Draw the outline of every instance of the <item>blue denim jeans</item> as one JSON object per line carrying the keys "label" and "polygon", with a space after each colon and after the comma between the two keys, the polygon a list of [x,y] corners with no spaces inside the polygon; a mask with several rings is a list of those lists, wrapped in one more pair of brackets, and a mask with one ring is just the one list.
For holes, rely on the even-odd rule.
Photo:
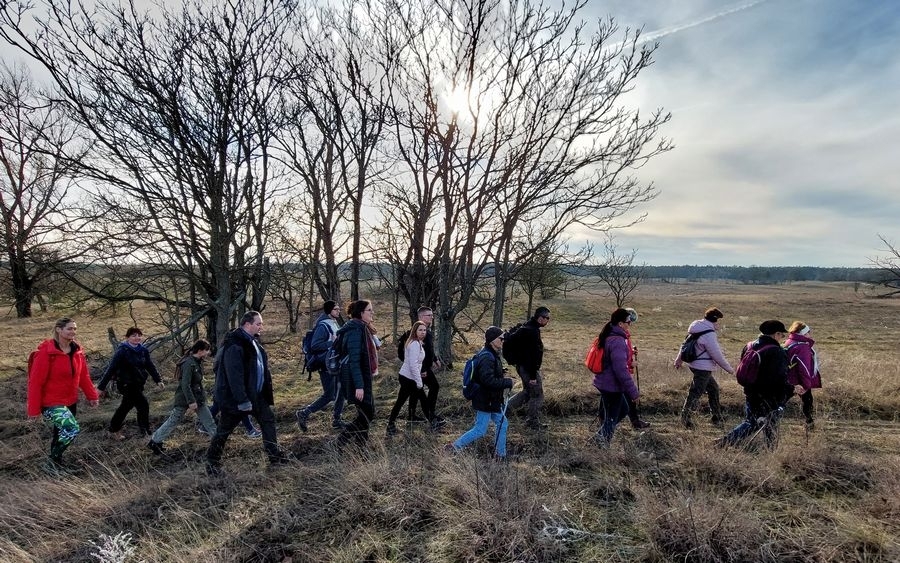
{"label": "blue denim jeans", "polygon": [[487,434],[489,422],[493,422],[495,427],[495,454],[500,457],[506,457],[506,438],[508,423],[504,413],[492,413],[481,411],[476,411],[475,416],[475,423],[472,428],[457,439],[453,444],[456,449],[460,449],[479,439]]}
{"label": "blue denim jeans", "polygon": [[601,397],[602,407],[605,413],[605,417],[599,432],[607,444],[611,442],[614,431],[616,427],[623,419],[627,417],[629,411],[627,398],[623,392],[613,392],[601,391]]}
{"label": "blue denim jeans", "polygon": [[732,446],[741,444],[762,428],[767,447],[772,448],[777,444],[777,427],[783,412],[783,408],[777,408],[770,410],[764,405],[752,410],[749,404],[745,404],[746,419],[724,437],[724,444]]}
{"label": "blue denim jeans", "polygon": [[340,393],[340,378],[329,375],[324,369],[319,371],[321,385],[324,392],[313,402],[302,409],[307,416],[325,408],[330,403],[334,401],[333,413],[332,417],[334,421],[340,421],[345,404],[345,399],[343,393]]}

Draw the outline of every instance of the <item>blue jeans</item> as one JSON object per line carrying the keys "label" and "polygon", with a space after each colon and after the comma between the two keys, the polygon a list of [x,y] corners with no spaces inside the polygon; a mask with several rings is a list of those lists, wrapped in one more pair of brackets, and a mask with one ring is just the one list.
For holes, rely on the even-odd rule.
{"label": "blue jeans", "polygon": [[623,419],[627,417],[629,411],[627,399],[623,392],[613,392],[601,391],[601,403],[605,413],[605,417],[599,433],[607,443],[611,442],[614,431],[616,427]]}
{"label": "blue jeans", "polygon": [[757,409],[752,409],[749,404],[745,404],[746,419],[724,437],[723,444],[732,446],[742,444],[756,432],[761,429],[765,437],[767,447],[772,448],[777,444],[777,427],[783,412],[783,408],[768,409],[766,405],[760,405]]}
{"label": "blue jeans", "polygon": [[495,428],[495,454],[500,457],[506,457],[506,437],[508,425],[507,419],[504,413],[492,413],[476,410],[475,417],[475,423],[472,428],[457,439],[453,444],[456,449],[460,449],[479,439],[487,434],[489,422],[493,421]]}
{"label": "blue jeans", "polygon": [[314,402],[301,409],[307,416],[313,413],[323,409],[330,403],[334,401],[333,413],[332,417],[334,421],[340,421],[345,404],[345,400],[344,396],[340,391],[340,378],[329,375],[326,370],[320,370],[319,374],[323,392]]}

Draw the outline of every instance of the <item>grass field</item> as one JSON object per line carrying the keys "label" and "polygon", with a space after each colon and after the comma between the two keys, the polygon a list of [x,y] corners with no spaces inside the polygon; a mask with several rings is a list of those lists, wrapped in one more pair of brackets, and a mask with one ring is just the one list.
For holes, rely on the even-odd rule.
{"label": "grass field", "polygon": [[[580,361],[613,305],[608,298],[586,292],[549,301],[553,319],[544,332],[546,408],[551,428],[541,435],[527,433],[520,415],[511,416],[508,463],[492,463],[486,445],[450,457],[441,447],[469,427],[472,412],[459,391],[459,359],[453,371],[443,373],[439,407],[452,423],[444,433],[432,435],[419,426],[404,427],[391,441],[384,437],[384,419],[397,391],[394,345],[385,346],[376,393],[378,401],[370,452],[337,454],[328,446],[334,435],[325,414],[313,415],[306,435],[297,429],[292,412],[318,395],[318,382],[298,378],[299,335],[287,334],[277,310],[266,310],[264,336],[275,374],[279,441],[300,458],[294,466],[268,470],[259,442],[236,431],[225,450],[225,479],[208,479],[202,471],[206,440],[187,421],[166,443],[174,454],[168,459],[154,457],[137,436],[133,413],[125,426],[134,437],[120,443],[107,440],[104,429],[117,401],[78,411],[84,431],[67,454],[84,472],[61,480],[40,472],[50,431],[25,420],[25,362],[29,351],[48,334],[56,316],[73,315],[95,371],[112,352],[105,332],[110,325],[121,335],[131,320],[61,311],[36,319],[0,318],[0,416],[0,561],[96,561],[104,542],[111,545],[105,560],[145,561],[900,561],[900,348],[900,300],[872,299],[848,285],[808,283],[774,286],[654,283],[641,286],[631,303],[641,315],[632,332],[638,347],[642,411],[653,426],[640,434],[621,424],[610,451],[599,451],[589,439],[596,429],[597,396]],[[670,365],[689,322],[713,304],[726,314],[720,341],[732,361],[763,319],[803,320],[812,327],[822,365],[824,388],[815,392],[817,431],[806,433],[796,400],[790,405],[776,451],[752,453],[710,447],[721,432],[699,416],[697,429],[689,432],[676,423],[691,375]],[[730,375],[718,373],[729,427],[739,421],[743,396]],[[158,425],[168,413],[172,389],[150,390],[152,421]],[[375,298],[376,324],[389,328],[387,301]],[[137,308],[145,334],[153,334],[153,311]],[[454,351],[461,359],[475,350],[461,345]],[[165,374],[173,373],[170,361],[159,366]]]}

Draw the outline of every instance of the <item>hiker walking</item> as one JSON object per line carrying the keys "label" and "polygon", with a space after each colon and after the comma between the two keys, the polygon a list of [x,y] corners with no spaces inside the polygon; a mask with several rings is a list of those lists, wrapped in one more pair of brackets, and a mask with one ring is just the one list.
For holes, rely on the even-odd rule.
{"label": "hiker walking", "polygon": [[188,412],[195,412],[200,423],[208,435],[213,436],[216,432],[216,425],[209,408],[206,403],[206,395],[203,384],[202,360],[210,354],[211,346],[207,340],[199,338],[178,362],[177,369],[179,376],[178,383],[174,394],[172,411],[164,423],[157,428],[147,445],[152,452],[159,455],[165,452],[164,443],[178,424]]}
{"label": "hiker walking", "polygon": [[[398,379],[400,385],[397,398],[390,413],[387,426],[387,435],[393,435],[397,433],[395,421],[407,399],[411,402],[418,398],[424,407],[429,406],[423,388],[423,362],[426,354],[423,343],[427,335],[427,325],[422,321],[416,321],[409,332],[405,347],[403,363],[399,371]],[[432,419],[433,415],[426,410],[425,414],[428,419]]]}
{"label": "hiker walking", "polygon": [[[638,318],[636,310],[632,308],[624,308],[629,314],[626,330],[626,343],[629,351],[628,362],[628,369],[633,378],[635,379],[639,391],[639,384],[637,358],[638,354],[637,349],[633,342],[631,331]],[[626,395],[626,399],[628,402],[628,417],[634,429],[639,430],[649,428],[652,424],[641,419],[639,411],[638,403]]]}
{"label": "hiker walking", "polygon": [[787,334],[787,330],[782,322],[777,320],[766,320],[759,326],[760,336],[743,347],[741,354],[741,361],[737,369],[738,382],[744,386],[746,419],[718,442],[719,445],[728,446],[741,444],[760,430],[764,432],[767,446],[774,447],[777,436],[777,426],[783,411],[783,406],[793,393],[793,387],[787,382],[788,362],[787,354],[781,345]]}
{"label": "hiker walking", "polygon": [[273,413],[274,397],[272,378],[268,362],[268,356],[258,338],[264,322],[258,311],[248,311],[241,317],[240,326],[227,334],[222,345],[221,355],[214,366],[216,379],[215,390],[215,402],[221,408],[219,424],[207,451],[206,471],[209,476],[221,475],[221,457],[228,438],[244,416],[252,414],[261,426],[262,444],[271,465],[288,463],[291,459],[278,448],[274,411]]}
{"label": "hiker walking", "polygon": [[29,358],[27,389],[27,416],[32,419],[40,417],[53,427],[49,456],[43,467],[47,472],[56,475],[70,471],[62,462],[62,455],[80,433],[80,426],[76,419],[79,388],[93,408],[99,405],[99,396],[90,377],[85,356],[79,344],[75,341],[77,326],[72,318],[62,318],[55,322],[52,338],[43,341]]}
{"label": "hiker walking", "polygon": [[367,443],[369,428],[375,414],[375,408],[373,390],[373,375],[378,371],[378,355],[377,348],[368,327],[374,321],[374,310],[372,304],[365,300],[358,300],[348,305],[348,314],[351,319],[339,329],[341,366],[340,376],[342,389],[347,402],[354,405],[358,412],[353,421],[346,425],[338,437],[337,442],[338,446],[342,446],[352,441],[361,447]]}
{"label": "hiker walking", "polygon": [[[422,363],[422,374],[423,384],[427,391],[426,400],[422,402],[417,394],[410,396],[408,418],[412,422],[428,421],[433,429],[438,429],[447,422],[438,415],[436,409],[440,383],[435,371],[443,369],[440,358],[436,355],[434,347],[434,334],[432,328],[435,313],[430,307],[422,306],[417,309],[417,319],[426,325],[426,335],[422,343],[425,352],[425,356]],[[409,339],[410,331],[406,331],[400,338],[398,342],[398,356],[399,360],[405,360],[405,349],[406,343]],[[421,402],[425,418],[419,417],[416,413],[416,404]]]}
{"label": "hiker walking", "polygon": [[627,415],[629,410],[629,399],[633,402],[637,401],[639,393],[628,367],[628,363],[631,350],[627,340],[630,314],[626,309],[618,308],[610,315],[610,321],[605,324],[598,337],[598,344],[603,350],[602,371],[595,375],[593,384],[601,393],[601,407],[605,415],[603,422],[594,438],[601,447],[609,447],[615,428]]}
{"label": "hiker walking", "polygon": [[687,363],[693,375],[693,379],[681,413],[681,423],[690,430],[696,427],[691,417],[697,409],[701,396],[707,393],[712,424],[721,427],[724,423],[719,397],[720,395],[719,386],[712,371],[718,366],[728,373],[733,375],[734,371],[723,354],[717,340],[717,332],[720,326],[718,321],[725,316],[718,308],[713,307],[706,309],[703,319],[696,320],[691,323],[688,330],[689,338],[694,338],[697,356],[693,361],[685,362],[680,352],[674,363],[675,369],[680,369],[683,363]]}
{"label": "hiker walking", "polygon": [[329,300],[324,302],[322,312],[316,322],[309,353],[315,354],[323,393],[313,402],[298,410],[295,414],[299,428],[305,433],[308,428],[308,420],[310,415],[327,407],[329,403],[334,402],[332,413],[332,429],[343,429],[344,425],[341,420],[345,402],[344,396],[340,392],[340,379],[329,374],[325,366],[324,359],[332,343],[335,339],[339,326],[337,320],[340,316],[340,309],[335,301]]}
{"label": "hiker walking", "polygon": [[513,388],[513,379],[504,376],[500,353],[504,339],[504,331],[497,326],[489,326],[485,332],[485,343],[483,349],[479,352],[475,366],[473,380],[479,386],[471,403],[475,412],[474,426],[456,440],[444,447],[449,451],[455,452],[486,435],[489,423],[493,422],[495,429],[495,443],[494,454],[499,461],[506,458],[506,439],[508,423],[503,405],[504,390]]}
{"label": "hiker walking", "polygon": [[807,429],[812,430],[814,426],[812,389],[822,387],[818,358],[814,347],[815,342],[810,335],[811,331],[810,326],[800,321],[794,321],[789,328],[789,334],[785,344],[788,357],[788,383],[794,386],[800,386],[803,390],[800,396],[802,407],[802,411],[805,417]]}
{"label": "hiker walking", "polygon": [[534,315],[515,332],[513,336],[516,350],[515,355],[517,359],[516,370],[522,381],[523,389],[511,398],[508,405],[508,409],[516,409],[528,402],[526,421],[526,426],[533,430],[542,430],[547,428],[547,424],[541,422],[540,417],[544,397],[543,388],[543,379],[541,369],[544,349],[541,336],[541,329],[550,322],[550,311],[547,307],[541,306],[536,309]]}
{"label": "hiker walking", "polygon": [[139,327],[131,327],[126,331],[125,340],[118,347],[98,385],[102,397],[107,395],[106,389],[109,383],[114,380],[122,401],[110,420],[108,429],[109,435],[112,439],[119,441],[126,439],[123,429],[125,418],[132,409],[136,410],[137,422],[141,436],[150,436],[149,403],[143,391],[147,380],[150,376],[159,388],[163,388],[164,384],[147,348],[143,346],[143,333]]}

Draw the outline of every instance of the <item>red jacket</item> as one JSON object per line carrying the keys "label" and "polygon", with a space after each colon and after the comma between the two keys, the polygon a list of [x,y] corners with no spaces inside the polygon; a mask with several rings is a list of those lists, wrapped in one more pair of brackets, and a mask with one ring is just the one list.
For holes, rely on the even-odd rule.
{"label": "red jacket", "polygon": [[78,389],[80,388],[89,401],[99,400],[98,394],[90,377],[84,353],[78,343],[72,342],[73,351],[69,356],[60,350],[53,339],[47,339],[39,345],[29,372],[27,394],[27,416],[37,416],[41,414],[42,409],[48,407],[73,405],[78,399]]}

